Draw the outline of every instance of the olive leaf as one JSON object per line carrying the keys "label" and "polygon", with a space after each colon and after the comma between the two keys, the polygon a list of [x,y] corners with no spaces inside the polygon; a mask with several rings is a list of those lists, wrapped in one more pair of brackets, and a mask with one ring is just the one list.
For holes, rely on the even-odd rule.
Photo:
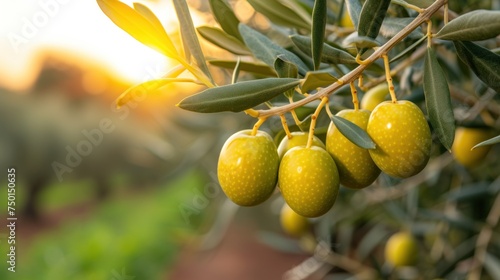
{"label": "olive leaf", "polygon": [[361,2],[358,0],[347,0],[346,2],[347,6],[347,10],[353,23],[357,30],[359,23],[359,17],[361,13],[362,7]]}
{"label": "olive leaf", "polygon": [[355,124],[350,121],[338,116],[332,116],[331,119],[334,124],[341,133],[343,135],[350,141],[354,144],[362,148],[367,149],[375,149],[376,145],[370,137],[365,131]]}
{"label": "olive leaf", "polygon": [[491,145],[495,144],[500,143],[500,135],[497,136],[492,138],[479,143],[474,146],[473,146],[471,150],[472,150],[479,147],[484,146]]}
{"label": "olive leaf", "polygon": [[239,32],[238,27],[239,21],[232,9],[230,5],[224,0],[209,0],[209,3],[212,13],[217,21],[225,32],[230,35],[242,42],[242,38]]}
{"label": "olive leaf", "polygon": [[[323,42],[323,47],[321,59],[321,62],[332,64],[357,64],[354,57],[346,51],[333,47]],[[298,35],[289,36],[296,47],[297,46],[300,50],[309,55],[311,55],[311,38],[306,36]]]}
{"label": "olive leaf", "polygon": [[387,10],[391,1],[389,0],[367,0],[364,4],[360,13],[358,31],[359,36],[363,37],[365,36],[374,39],[378,36],[379,31],[387,12]]}
{"label": "olive leaf", "polygon": [[[298,76],[298,69],[296,65],[288,61],[287,61],[285,57],[281,55],[279,55],[276,60],[274,64],[274,67],[280,78],[297,78]],[[288,90],[284,93],[288,98],[292,97],[295,91],[293,88]]]}
{"label": "olive leaf", "polygon": [[206,26],[201,26],[196,28],[200,35],[208,41],[217,46],[230,52],[234,54],[241,55],[250,55],[252,54],[244,44],[233,36],[229,35],[219,28]]}
{"label": "olive leaf", "polygon": [[269,100],[286,91],[298,85],[300,80],[291,78],[268,78],[259,80],[246,81],[228,85],[207,89],[197,94],[192,95],[183,99],[177,106],[186,110],[204,113],[220,112],[225,111],[239,112],[251,108]]}
{"label": "olive leaf", "polygon": [[307,22],[309,26],[310,25],[312,24],[312,7],[313,3],[310,4],[311,6],[300,1],[292,0],[278,0],[280,3],[289,8],[299,16],[301,20]]}
{"label": "olive leaf", "polygon": [[336,78],[331,74],[327,72],[322,71],[318,71],[316,72],[308,72],[302,84],[301,89],[303,93],[304,93],[308,92],[312,90],[316,90],[319,87],[325,87],[337,81],[338,79]]}
{"label": "olive leaf", "polygon": [[434,51],[432,48],[427,48],[427,52],[424,64],[424,78],[423,76],[424,89],[427,111],[432,125],[437,134],[440,141],[444,147],[450,150],[454,141],[455,129],[455,124],[449,89],[446,77],[440,66]]}
{"label": "olive leaf", "polygon": [[244,24],[240,24],[239,29],[245,43],[257,59],[259,59],[271,67],[274,67],[274,63],[276,59],[279,55],[283,55],[287,60],[295,64],[298,68],[301,75],[305,75],[308,70],[308,68],[300,58],[293,53],[278,45],[273,42],[267,37],[263,35],[257,31],[248,26]]}
{"label": "olive leaf", "polygon": [[343,44],[345,46],[355,45],[358,49],[365,49],[372,48],[378,46],[380,46],[380,43],[374,39],[364,36],[359,36],[357,32],[353,32],[348,36],[344,39]]}
{"label": "olive leaf", "polygon": [[176,11],[180,27],[182,38],[186,48],[187,48],[194,58],[197,65],[200,69],[210,80],[214,84],[213,79],[206,63],[206,60],[201,48],[193,23],[189,10],[188,6],[185,0],[173,0],[174,7]]}
{"label": "olive leaf", "polygon": [[[119,27],[140,42],[147,46],[152,48],[173,59],[179,59],[178,53],[170,38],[163,28],[158,27],[155,19],[152,18],[150,14],[140,7],[138,12],[122,2],[114,0],[97,0],[97,2],[102,11]],[[143,15],[148,14],[148,19]]]}
{"label": "olive leaf", "polygon": [[133,8],[144,17],[150,21],[153,26],[160,32],[165,32],[165,30],[159,19],[156,16],[148,7],[140,3],[134,2],[133,4]]}
{"label": "olive leaf", "polygon": [[[240,70],[259,75],[264,76],[276,77],[277,75],[274,69],[265,64],[252,62],[248,62],[240,61]],[[208,64],[218,67],[228,69],[234,69],[238,61],[230,60],[219,60],[215,59],[213,60],[208,60]]]}
{"label": "olive leaf", "polygon": [[316,0],[313,9],[311,37],[311,50],[314,67],[314,70],[318,70],[320,66],[324,40],[326,24],[327,10],[327,0]]}
{"label": "olive leaf", "polygon": [[458,57],[466,64],[470,67],[480,80],[493,89],[498,93],[500,93],[500,55],[494,53],[472,42],[463,41],[454,41],[455,48],[456,48]]}
{"label": "olive leaf", "polygon": [[476,10],[458,17],[447,24],[436,34],[436,38],[448,40],[469,41],[478,41],[493,38],[500,35],[500,11]]}
{"label": "olive leaf", "polygon": [[[407,17],[405,18],[396,18],[388,17],[383,20],[383,24],[380,28],[380,34],[384,37],[388,38],[392,38],[394,36],[400,31],[407,26],[412,22],[414,18]],[[425,35],[418,29],[416,29],[408,35],[407,38],[412,39],[420,39],[420,38]]]}
{"label": "olive leaf", "polygon": [[298,15],[295,11],[284,5],[277,0],[248,0],[248,3],[258,12],[262,14],[268,18],[272,22],[278,25],[295,28],[304,29],[310,29],[311,25],[311,22],[306,20]]}

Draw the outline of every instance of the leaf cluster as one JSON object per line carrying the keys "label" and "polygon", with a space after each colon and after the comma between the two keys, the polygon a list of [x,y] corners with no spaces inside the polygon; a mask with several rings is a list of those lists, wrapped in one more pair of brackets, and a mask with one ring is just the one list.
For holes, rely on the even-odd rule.
{"label": "leaf cluster", "polygon": [[[358,81],[357,88],[361,98],[368,89],[387,80],[386,70],[394,83],[397,98],[411,100],[423,108],[436,138],[433,160],[436,170],[432,170],[417,179],[418,183],[406,183],[383,177],[383,185],[396,185],[402,187],[403,191],[390,191],[383,188],[375,189],[373,197],[363,194],[358,195],[365,204],[378,206],[372,213],[365,207],[348,206],[354,209],[349,216],[327,217],[318,224],[321,239],[330,241],[332,232],[344,237],[350,235],[334,227],[341,223],[362,227],[368,224],[368,230],[357,246],[360,260],[368,262],[370,255],[389,232],[390,225],[377,226],[365,221],[383,212],[401,225],[405,219],[414,223],[407,226],[422,236],[429,234],[458,235],[458,241],[446,245],[457,247],[453,257],[441,251],[442,260],[427,260],[424,268],[434,267],[434,276],[456,276],[460,272],[454,268],[460,261],[470,258],[474,254],[476,240],[483,224],[475,215],[484,219],[486,215],[473,212],[478,195],[483,203],[492,204],[485,196],[498,195],[498,182],[489,177],[485,186],[473,185],[451,190],[455,183],[440,178],[441,170],[450,168],[442,161],[453,147],[456,126],[489,126],[499,131],[500,104],[500,58],[497,41],[500,34],[500,13],[473,1],[460,1],[465,8],[469,2],[484,9],[444,13],[439,10],[449,1],[377,0],[248,0],[255,16],[246,21],[240,19],[233,3],[225,0],[208,0],[211,14],[217,24],[194,27],[186,0],[173,0],[182,36],[182,48],[178,48],[166,32],[158,18],[145,5],[135,4],[132,8],[116,0],[96,0],[104,13],[116,24],[140,42],[177,61],[180,67],[167,76],[139,85],[135,88],[158,88],[169,83],[186,82],[205,85],[206,89],[180,100],[178,107],[199,113],[244,112],[254,117],[288,116],[285,120],[296,123],[291,128],[307,130],[316,106],[314,102],[328,96],[328,108],[335,111],[355,106],[347,83]],[[366,133],[351,122],[338,117],[318,119],[316,132],[325,131],[331,120],[349,140],[366,149],[374,149],[374,144]],[[203,54],[204,44],[212,44],[221,50],[221,57],[207,58]],[[485,267],[495,267],[499,261],[488,252]],[[233,73],[230,79],[216,79],[215,71],[228,72]],[[454,205],[458,218],[444,213],[445,205]],[[354,27],[339,25],[343,15],[349,15]],[[500,142],[498,136],[476,145],[492,145]],[[381,61],[382,55],[388,55],[390,69],[385,69]],[[132,89],[122,95],[120,105],[126,104]],[[460,180],[452,170],[442,170],[454,180]],[[420,196],[424,196],[440,206],[428,206]],[[261,29],[257,19],[266,19],[266,29]],[[178,78],[186,70],[193,78]],[[499,277],[498,270],[491,269],[492,278]],[[430,189],[417,190],[419,183]],[[381,265],[372,259],[374,268]],[[443,242],[437,237],[432,244]],[[296,115],[304,111],[300,121]],[[381,277],[387,277],[380,268]],[[464,203],[466,209],[458,208]]]}

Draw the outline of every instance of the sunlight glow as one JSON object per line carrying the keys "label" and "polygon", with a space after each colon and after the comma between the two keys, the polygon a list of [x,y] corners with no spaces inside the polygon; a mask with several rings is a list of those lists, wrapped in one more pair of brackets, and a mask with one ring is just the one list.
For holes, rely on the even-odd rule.
{"label": "sunlight glow", "polygon": [[[33,60],[39,55],[40,51],[59,49],[101,62],[120,77],[135,83],[159,77],[172,66],[172,62],[157,52],[141,44],[125,32],[120,29],[104,15],[95,1],[59,0],[26,0],[22,1],[0,1],[0,17],[2,21],[0,28],[0,35],[5,39],[0,41],[0,83],[16,88],[22,88],[36,73],[37,69],[33,69]],[[177,28],[177,20],[170,1],[141,1],[154,11],[166,27],[170,27],[169,34],[174,32]],[[133,1],[123,1],[129,5]]]}

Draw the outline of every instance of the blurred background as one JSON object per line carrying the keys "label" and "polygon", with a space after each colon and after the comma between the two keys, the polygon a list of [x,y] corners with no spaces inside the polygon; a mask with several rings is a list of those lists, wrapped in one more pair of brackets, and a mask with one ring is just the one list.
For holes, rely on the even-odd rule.
{"label": "blurred background", "polygon": [[[6,253],[7,191],[1,187],[0,279],[183,279],[279,279],[289,270],[305,279],[347,279],[367,266],[382,267],[383,244],[392,233],[409,228],[436,264],[438,275],[463,276],[470,267],[478,236],[500,190],[498,145],[493,148],[481,164],[470,169],[457,164],[449,153],[436,149],[428,167],[418,176],[402,181],[382,175],[370,189],[357,192],[343,188],[333,210],[323,217],[312,221],[317,239],[332,245],[333,250],[352,259],[337,259],[322,263],[311,259],[315,248],[310,239],[293,239],[284,234],[278,223],[282,200],[277,194],[264,204],[251,208],[239,208],[227,201],[217,182],[216,167],[218,154],[225,140],[236,131],[253,126],[253,119],[243,114],[226,113],[201,115],[182,111],[175,106],[183,97],[201,88],[185,84],[168,85],[118,109],[115,102],[120,94],[133,85],[162,76],[173,66],[172,61],[139,43],[111,22],[102,12],[95,1],[49,0],[1,1],[0,7],[0,167],[2,186],[6,185],[7,168],[16,167],[16,273],[7,272]],[[239,19],[280,38],[280,26],[272,25],[245,1],[232,1]],[[156,13],[173,39],[180,45],[177,20],[170,1],[140,0]],[[207,1],[191,1],[194,26],[204,23],[213,24]],[[500,249],[500,237],[496,231],[492,235],[488,264],[494,271]],[[206,57],[230,57],[229,53],[202,40]],[[262,128],[274,135],[282,135],[280,119],[271,119]],[[498,97],[490,97],[488,110],[499,119]],[[480,96],[476,96],[467,104],[454,104],[459,112],[469,112]],[[228,81],[232,72],[213,68],[217,81]],[[322,277],[332,271],[336,274],[330,278]],[[414,268],[405,275],[415,275]],[[305,115],[313,109],[305,108]]]}
{"label": "blurred background", "polygon": [[[0,231],[1,254],[0,279],[210,279],[203,276],[187,276],[195,266],[216,279],[221,270],[232,279],[242,279],[240,275],[260,275],[273,279],[308,256],[300,254],[276,251],[257,241],[253,233],[259,226],[255,210],[244,210],[238,225],[225,234],[229,224],[221,224],[208,234],[220,206],[231,217],[236,209],[231,203],[227,203],[216,179],[216,161],[223,142],[233,132],[250,126],[251,118],[233,114],[223,114],[204,116],[184,112],[175,106],[183,97],[200,89],[195,86],[182,84],[166,86],[116,110],[116,100],[120,94],[133,85],[162,76],[173,66],[171,61],[133,39],[109,20],[94,1],[25,0],[21,1],[0,1],[0,159],[2,185],[6,185],[7,168],[16,168],[16,273],[8,272],[6,260],[8,231],[4,225]],[[176,15],[169,1],[151,1],[142,1],[155,11],[173,39],[180,45]],[[7,223],[7,190],[2,187],[0,219]],[[204,21],[203,13],[194,12],[192,17],[196,25]],[[203,10],[208,8],[205,2],[190,1]],[[216,73],[218,80],[227,78],[231,72]],[[211,255],[199,256],[199,248]],[[263,263],[270,267],[274,261],[273,269],[262,269]],[[207,46],[207,54],[216,49],[212,46]],[[268,205],[259,210],[266,213]],[[219,259],[214,252],[222,252]],[[278,228],[268,221],[269,226]]]}
{"label": "blurred background", "polygon": [[[117,111],[115,99],[131,85],[162,76],[172,66],[166,58],[136,41],[113,24],[102,12],[95,1],[26,0],[22,1],[0,1],[0,159],[2,186],[6,185],[7,168],[16,167],[16,248],[17,260],[15,273],[8,272],[6,261],[8,232],[5,225],[7,210],[7,190],[2,187],[0,216],[2,221],[0,279],[166,279],[178,258],[181,248],[191,236],[199,233],[200,220],[208,205],[183,215],[183,207],[192,207],[193,199],[209,183],[215,181],[206,170],[213,170],[222,122],[208,129],[173,106],[186,94],[196,89],[191,86],[169,86]],[[169,32],[176,33],[176,19],[169,2],[143,1],[158,11],[166,26],[173,26]],[[102,121],[113,129],[103,133],[100,125]],[[236,121],[229,121],[228,127],[239,125]],[[207,118],[208,125],[217,120]],[[210,200],[219,198],[217,192]]]}

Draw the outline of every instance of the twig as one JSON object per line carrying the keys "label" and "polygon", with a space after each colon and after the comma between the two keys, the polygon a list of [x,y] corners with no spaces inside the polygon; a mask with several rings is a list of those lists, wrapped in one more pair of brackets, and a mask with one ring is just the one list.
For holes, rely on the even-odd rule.
{"label": "twig", "polygon": [[[428,46],[423,46],[414,51],[414,52],[411,56],[395,66],[391,71],[391,75],[393,76],[397,73],[399,73],[417,60],[418,60],[423,57],[426,51],[427,47]],[[373,79],[369,82],[363,85],[362,89],[365,90],[375,86],[381,83],[386,81],[386,77],[382,74],[380,77]]]}
{"label": "twig", "polygon": [[437,0],[414,19],[409,25],[404,28],[386,43],[378,49],[364,61],[364,63],[345,75],[336,82],[327,87],[322,89],[316,93],[294,103],[266,110],[258,110],[258,117],[265,117],[284,114],[284,113],[307,104],[315,100],[325,97],[339,89],[343,84],[352,82],[357,79],[368,66],[385,54],[414,30],[422,24],[430,19],[430,17],[440,9],[448,0]]}

